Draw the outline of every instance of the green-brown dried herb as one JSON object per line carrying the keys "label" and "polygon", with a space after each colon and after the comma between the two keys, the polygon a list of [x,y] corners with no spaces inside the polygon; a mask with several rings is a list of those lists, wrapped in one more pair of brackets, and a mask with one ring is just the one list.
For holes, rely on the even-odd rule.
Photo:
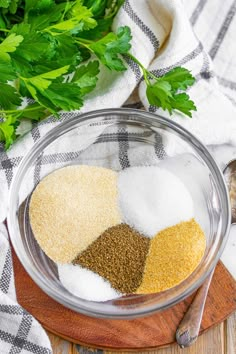
{"label": "green-brown dried herb", "polygon": [[120,224],[106,230],[106,231],[73,261],[74,264],[78,264],[98,274],[108,280],[115,289],[126,294],[135,292],[141,283],[146,259],[149,248],[150,240],[125,224]]}

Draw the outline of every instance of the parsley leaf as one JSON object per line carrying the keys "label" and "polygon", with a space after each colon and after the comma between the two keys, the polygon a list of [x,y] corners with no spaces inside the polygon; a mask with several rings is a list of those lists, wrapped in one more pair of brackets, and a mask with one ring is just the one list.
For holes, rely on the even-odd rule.
{"label": "parsley leaf", "polygon": [[77,109],[81,108],[83,102],[81,98],[81,93],[79,85],[75,83],[65,82],[61,82],[61,75],[66,74],[70,66],[66,66],[61,68],[29,78],[21,78],[24,82],[27,88],[34,99],[39,103],[50,111],[56,114],[58,110],[62,109],[68,111]]}
{"label": "parsley leaf", "polygon": [[47,10],[51,7],[54,2],[53,0],[39,0],[41,1],[35,0],[25,0],[25,13],[27,13],[31,10],[32,12],[32,10],[36,12],[40,12],[42,10]]}
{"label": "parsley leaf", "polygon": [[[21,99],[20,95],[19,95],[14,87],[8,84],[4,83],[0,83],[0,93],[1,91],[0,98],[0,107],[5,110],[11,109],[14,106],[18,106],[20,105],[22,100]],[[1,110],[0,113],[1,115]]]}
{"label": "parsley leaf", "polygon": [[[35,76],[34,77],[26,78],[21,77],[26,87],[30,93],[33,98],[43,106],[49,109],[52,113],[56,113],[59,109],[59,107],[55,107],[51,95],[48,95],[46,91],[52,83],[52,81],[58,78],[61,78],[61,74],[62,75],[68,72],[69,66],[64,66],[64,67]],[[57,96],[57,93],[55,93],[55,96]]]}
{"label": "parsley leaf", "polygon": [[156,81],[155,84],[151,84],[147,86],[147,88],[146,93],[150,104],[156,106],[161,107],[165,110],[166,108],[170,113],[171,109],[170,98],[172,98],[171,87],[171,85],[166,81]]}
{"label": "parsley leaf", "polygon": [[33,95],[35,95],[36,90],[42,91],[46,89],[51,85],[52,81],[53,80],[59,77],[67,72],[69,68],[69,66],[64,66],[64,67],[51,71],[44,73],[43,74],[28,78],[21,78],[26,84],[26,86],[30,88],[29,90],[31,93],[33,97],[35,98]]}
{"label": "parsley leaf", "polygon": [[17,10],[18,6],[18,2],[21,0],[11,0],[10,7],[9,5],[9,10],[11,14],[15,14]]}
{"label": "parsley leaf", "polygon": [[49,88],[42,93],[44,97],[46,97],[54,106],[66,111],[76,110],[81,108],[83,104],[83,102],[81,98],[80,89],[78,85],[71,83],[52,83]]}
{"label": "parsley leaf", "polygon": [[[42,34],[38,33],[31,33],[33,34],[27,33],[29,34],[25,34],[24,39],[21,44],[18,50],[18,47],[12,57],[16,58],[14,55],[19,56],[28,61],[32,62],[40,59],[44,57],[51,58],[53,53],[50,52],[53,50],[49,42]],[[34,44],[37,43],[37,46]]]}
{"label": "parsley leaf", "polygon": [[[51,26],[53,24],[60,23],[63,16],[64,10],[65,12],[66,3],[62,3],[58,4],[54,4],[50,7],[46,9],[46,11],[40,10],[42,11],[29,11],[28,18],[26,17],[28,22],[31,26],[31,30],[32,32],[39,31],[43,31],[47,28]],[[35,1],[38,3],[41,1]]]}
{"label": "parsley leaf", "polygon": [[4,83],[5,82],[13,80],[17,78],[17,75],[12,66],[10,62],[7,62],[0,60],[0,82]]}
{"label": "parsley leaf", "polygon": [[0,0],[0,7],[7,8],[10,4],[11,0]]}
{"label": "parsley leaf", "polygon": [[166,81],[171,85],[172,89],[172,91],[182,90],[186,90],[188,87],[193,85],[195,81],[195,79],[190,72],[186,68],[180,67],[176,67],[161,77],[161,81]]}
{"label": "parsley leaf", "polygon": [[28,105],[26,109],[20,109],[18,110],[16,115],[18,120],[23,119],[27,119],[35,121],[38,121],[45,117],[47,114],[46,110],[44,106],[40,106],[38,103],[34,103],[29,105]]}
{"label": "parsley leaf", "polygon": [[1,14],[0,12],[0,28],[5,29],[6,28],[6,24],[4,20],[2,15]]}
{"label": "parsley leaf", "polygon": [[107,2],[107,0],[87,0],[86,2],[85,0],[86,7],[90,8],[95,18],[97,17],[104,16],[106,8]]}
{"label": "parsley leaf", "polygon": [[81,38],[89,39],[94,41],[100,39],[109,32],[110,29],[112,24],[112,18],[108,18],[104,19],[103,18],[101,19],[97,19],[97,25],[95,28],[87,30],[88,31],[83,31],[80,35]]}
{"label": "parsley leaf", "polygon": [[11,28],[10,33],[14,33],[16,35],[20,35],[24,37],[26,35],[30,33],[31,26],[29,24],[25,23],[18,23],[20,24],[16,24]]}
{"label": "parsley leaf", "polygon": [[110,33],[101,39],[96,42],[90,44],[89,47],[95,54],[99,58],[101,62],[109,68],[118,71],[122,71],[126,70],[124,63],[119,56],[121,54],[127,54],[131,47],[130,41],[132,37],[131,36],[130,28],[126,26],[118,28],[117,33]]}
{"label": "parsley leaf", "polygon": [[76,83],[80,88],[82,96],[92,91],[96,86],[97,80],[98,80],[97,76],[99,72],[99,62],[97,61],[92,61],[85,65],[79,66],[76,70],[73,77],[72,82]]}
{"label": "parsley leaf", "polygon": [[92,28],[96,27],[97,22],[96,21],[92,16],[93,16],[91,11],[79,3],[75,3],[70,12],[68,13],[72,16],[67,19],[63,21],[53,24],[45,29],[44,31],[46,31],[52,34],[53,35],[58,35],[58,33],[71,31],[71,33],[76,34],[76,33],[84,30],[88,30]]}
{"label": "parsley leaf", "polygon": [[125,0],[84,0],[84,5],[89,8],[93,13],[93,14],[96,19],[101,17],[108,18],[114,18],[119,9],[123,4]]}
{"label": "parsley leaf", "polygon": [[85,19],[81,20],[81,16],[79,15],[77,16],[69,19],[54,25],[52,25],[44,30],[49,32],[53,35],[57,35],[62,32],[64,31],[65,32],[72,31],[72,33],[76,33],[83,30],[83,28],[88,29],[88,28],[92,28],[96,26],[96,21],[92,19],[87,18],[85,21]]}
{"label": "parsley leaf", "polygon": [[114,18],[114,17],[117,13],[122,5],[124,4],[125,0],[108,0],[107,3],[106,16],[104,17],[109,18]]}
{"label": "parsley leaf", "polygon": [[187,94],[180,91],[185,91],[189,87],[193,85],[196,79],[191,75],[190,71],[186,69],[181,67],[177,67],[173,69],[164,75],[160,77],[155,76],[154,74],[150,72],[129,52],[128,55],[135,63],[139,65],[143,72],[144,79],[147,87],[146,92],[147,98],[150,104],[161,108],[168,111],[171,116],[174,110],[181,112],[190,117],[192,117],[191,111],[196,111],[196,107],[194,103]]}
{"label": "parsley leaf", "polygon": [[173,99],[171,99],[171,103],[172,109],[175,109],[181,112],[190,117],[192,117],[192,115],[191,111],[195,111],[197,110],[195,105],[194,103],[186,93],[181,93],[173,96]]}
{"label": "parsley leaf", "polygon": [[15,120],[10,114],[8,117],[1,122],[0,123],[0,141],[6,142],[5,143],[5,149],[8,149],[12,144],[15,139],[15,128],[16,130],[15,124]]}
{"label": "parsley leaf", "polygon": [[189,86],[193,85],[195,80],[189,71],[185,68],[177,67],[170,72],[158,78],[154,78],[154,84],[152,83],[146,78],[147,87],[146,92],[148,100],[150,104],[155,106],[160,107],[164,110],[168,110],[169,113],[172,114],[173,110],[177,110],[181,112],[190,117],[192,117],[191,111],[197,111],[193,101],[191,101],[189,96],[185,93],[177,93],[177,92],[186,90]]}
{"label": "parsley leaf", "polygon": [[[70,63],[70,65],[78,64],[82,61],[82,57],[80,52],[74,39],[71,35],[67,33],[64,33],[59,36],[54,37],[50,39],[51,43],[53,43],[53,48],[55,52],[53,59],[55,59],[58,63],[62,63],[62,61]],[[54,68],[56,64],[57,63],[54,63]]]}
{"label": "parsley leaf", "polygon": [[24,39],[23,36],[12,33],[7,37],[5,39],[0,45],[0,59],[8,61],[10,61],[11,58],[9,54],[8,53],[13,53],[23,40]]}

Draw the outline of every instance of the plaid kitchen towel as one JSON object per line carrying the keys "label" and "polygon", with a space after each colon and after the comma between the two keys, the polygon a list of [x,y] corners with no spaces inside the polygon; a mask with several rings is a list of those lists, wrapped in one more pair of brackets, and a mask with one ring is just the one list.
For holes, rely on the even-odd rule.
{"label": "plaid kitchen towel", "polygon": [[49,339],[43,329],[35,319],[17,303],[15,291],[12,261],[11,254],[11,250],[9,245],[7,232],[5,227],[2,223],[0,226],[0,353],[3,354],[7,353],[12,354],[25,353],[46,354],[50,354],[52,353]]}
{"label": "plaid kitchen towel", "polygon": [[[114,22],[114,29],[122,25],[129,25],[133,34],[132,45],[132,52],[144,65],[157,75],[161,75],[172,68],[181,65],[191,70],[198,82],[189,90],[189,94],[196,103],[198,111],[194,112],[192,120],[177,114],[172,115],[173,120],[179,123],[196,135],[206,144],[214,147],[220,144],[232,145],[231,158],[236,152],[236,45],[235,39],[236,27],[235,13],[236,9],[236,0],[187,0],[183,2],[179,0],[126,0]],[[0,354],[11,353],[51,353],[50,343],[45,333],[35,319],[17,304],[14,287],[14,279],[7,233],[3,223],[0,229]],[[148,111],[161,114],[165,116],[166,112],[149,105],[145,95],[145,87],[140,70],[131,60],[126,60],[128,69],[124,74],[112,73],[105,68],[100,74],[100,79],[96,91],[89,97],[81,111],[87,111],[93,109],[122,106],[138,84],[138,92],[141,103]],[[22,159],[36,141],[54,127],[64,120],[74,117],[79,112],[63,113],[59,121],[51,118],[36,126],[6,153],[1,146],[0,159],[0,223],[5,220],[7,212],[7,205],[9,190],[14,174]],[[75,147],[67,144],[61,148],[63,152],[52,151],[50,155],[41,160],[40,165],[35,166],[35,175],[39,178],[44,174],[50,164],[56,161],[66,162],[71,154],[76,154]],[[114,138],[117,142],[116,146],[123,157],[115,163],[120,163],[121,169],[129,164],[128,142],[119,140],[119,134],[124,132],[116,132]],[[158,153],[159,158],[166,153],[162,141],[157,137],[153,153]],[[22,130],[28,130],[29,126],[21,126]],[[146,158],[146,154],[137,156],[137,158]]]}

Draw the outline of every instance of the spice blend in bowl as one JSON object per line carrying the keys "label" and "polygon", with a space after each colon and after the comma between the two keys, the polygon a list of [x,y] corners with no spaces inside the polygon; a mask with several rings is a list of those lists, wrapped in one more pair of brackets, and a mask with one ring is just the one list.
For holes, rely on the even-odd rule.
{"label": "spice blend in bowl", "polygon": [[[218,261],[226,243],[230,224],[230,205],[226,186],[222,175],[214,160],[202,143],[190,133],[174,122],[159,115],[140,110],[123,108],[99,110],[82,114],[64,121],[36,142],[21,162],[12,181],[9,202],[8,219],[7,219],[10,237],[18,258],[33,280],[49,297],[74,311],[98,318],[129,319],[164,310],[190,295],[201,285]],[[51,246],[56,248],[50,258],[37,241],[37,235],[30,220],[31,196],[43,181],[68,166],[78,169],[84,166],[89,167],[103,167],[116,176],[116,193],[115,204],[118,208],[119,220],[112,225],[108,224],[83,250],[74,249],[67,258],[71,261],[53,261],[55,255],[61,253],[62,248],[56,246],[56,232]],[[193,214],[189,220],[180,217],[174,223],[152,232],[150,236],[133,224],[133,219],[127,218],[128,214],[121,202],[121,191],[118,184],[122,174],[128,173],[128,169],[134,167],[161,168],[172,173],[190,193],[194,206]],[[114,289],[109,281],[93,271],[72,263],[80,255],[108,229],[124,223],[149,240],[149,247],[143,271],[143,277],[140,285],[132,296],[126,296]],[[199,265],[185,280],[163,292],[147,294],[136,294],[144,284],[145,272],[151,252],[151,245],[157,234],[182,222],[187,222],[193,219],[200,225],[206,239],[206,249]],[[65,241],[84,237],[77,232],[72,235],[64,234]],[[145,181],[137,187],[136,193],[148,187],[149,182]],[[60,208],[63,221],[63,213],[67,208],[64,202]],[[62,181],[57,183],[58,193],[63,190]],[[162,198],[161,211],[165,209],[166,198]],[[70,219],[80,218],[76,209]],[[126,197],[122,200],[129,200],[129,189]],[[140,217],[144,218],[149,213],[142,213]],[[174,211],[178,208],[178,204],[174,202]],[[135,209],[144,205],[138,202]],[[129,209],[129,215],[137,215]],[[48,224],[44,223],[42,227],[46,230]],[[152,189],[149,195],[156,195]],[[149,210],[153,212],[153,207],[149,205]],[[179,196],[179,204],[183,201]],[[135,198],[135,192],[130,197]],[[54,220],[55,232],[57,226]],[[174,191],[178,194],[178,187]],[[89,221],[93,223],[92,216]],[[50,187],[47,193],[51,192]]]}
{"label": "spice blend in bowl", "polygon": [[206,243],[204,234],[199,225],[194,218],[193,202],[190,193],[178,177],[163,168],[156,166],[131,167],[117,173],[109,169],[95,166],[77,165],[79,166],[68,166],[53,172],[44,178],[38,185],[32,195],[29,208],[30,222],[34,236],[42,249],[58,266],[58,272],[60,280],[67,290],[78,296],[88,300],[99,301],[106,301],[127,294],[145,294],[163,291],[175,286],[187,278],[198,266],[204,254]]}

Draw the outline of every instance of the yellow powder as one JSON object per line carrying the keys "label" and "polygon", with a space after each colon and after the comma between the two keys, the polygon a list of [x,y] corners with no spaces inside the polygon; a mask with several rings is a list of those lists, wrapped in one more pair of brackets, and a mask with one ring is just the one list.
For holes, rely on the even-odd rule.
{"label": "yellow powder", "polygon": [[71,261],[76,257],[78,253],[84,250],[101,234],[108,228],[121,223],[121,218],[118,207],[117,198],[117,173],[111,170],[99,167],[91,166],[68,166],[52,173],[43,179],[36,188],[32,195],[30,203],[29,213],[31,225],[34,235],[43,251],[53,260],[60,263],[67,263]]}
{"label": "yellow powder", "polygon": [[163,291],[178,284],[189,276],[199,264],[204,254],[206,243],[205,236],[198,223],[193,219],[187,222],[182,222],[172,227],[167,228],[157,234],[151,241],[149,252],[147,259],[142,282],[136,293],[141,294],[151,293]]}

